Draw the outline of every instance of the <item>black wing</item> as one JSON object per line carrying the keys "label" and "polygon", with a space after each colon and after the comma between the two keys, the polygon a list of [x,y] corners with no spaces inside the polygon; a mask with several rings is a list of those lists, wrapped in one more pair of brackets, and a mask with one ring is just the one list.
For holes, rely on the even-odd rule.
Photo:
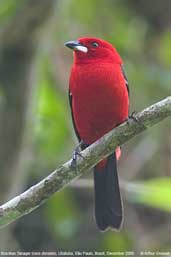
{"label": "black wing", "polygon": [[76,126],[74,119],[74,117],[72,107],[72,92],[71,94],[70,89],[68,93],[69,97],[69,102],[71,111],[72,119],[74,130],[79,142],[81,141],[81,138],[80,137],[77,129]]}
{"label": "black wing", "polygon": [[129,96],[129,85],[127,77],[125,72],[124,67],[125,66],[121,65],[122,74],[123,74],[125,81],[128,93]]}

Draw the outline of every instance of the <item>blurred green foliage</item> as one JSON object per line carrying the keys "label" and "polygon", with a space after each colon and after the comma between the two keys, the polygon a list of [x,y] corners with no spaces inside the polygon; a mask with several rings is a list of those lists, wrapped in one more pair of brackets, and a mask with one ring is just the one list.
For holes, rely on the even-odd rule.
{"label": "blurred green foliage", "polygon": [[[103,249],[107,249],[112,252],[125,252],[127,250],[132,248],[132,241],[130,235],[129,235],[125,233],[115,234],[110,231],[106,236],[104,239],[103,248]],[[118,255],[115,256],[119,256],[119,253]]]}
{"label": "blurred green foliage", "polygon": [[22,1],[20,0],[11,0],[5,1],[7,0],[1,0],[0,5],[0,21],[3,22],[9,21],[9,18],[15,14],[18,8],[18,6],[22,4]]}
{"label": "blurred green foliage", "polygon": [[162,65],[167,68],[170,68],[171,64],[171,48],[170,50],[171,42],[171,30],[166,30],[161,37],[160,42],[158,56],[159,54],[159,59]]}
{"label": "blurred green foliage", "polygon": [[[56,47],[62,48],[63,42],[87,35],[101,37],[109,41],[115,45],[125,62],[125,66],[130,83],[131,99],[131,110],[139,110],[152,103],[166,96],[170,93],[170,83],[171,79],[170,66],[171,58],[170,53],[171,37],[170,30],[164,29],[160,35],[156,35],[149,23],[145,18],[137,14],[123,1],[81,1],[73,0],[71,1],[64,1],[59,3],[60,11],[57,24],[56,37],[57,42]],[[66,103],[49,78],[51,75],[43,70],[39,87],[37,130],[37,144],[46,161],[54,158],[61,151],[65,151],[63,144],[68,135],[68,131],[66,119]],[[80,227],[83,226],[83,220],[79,218],[83,215],[83,210],[80,211],[75,200],[73,191],[66,190],[54,196],[46,205],[46,215],[49,226],[55,237],[60,242],[60,246],[65,248],[67,238],[71,242],[66,244],[68,247],[72,245],[73,238],[78,235]],[[138,204],[160,209],[164,211],[171,211],[171,181],[167,178],[162,178],[143,181],[139,183],[134,182],[127,185],[126,189],[128,201]],[[106,232],[105,236],[101,238],[101,249],[117,251],[125,251],[131,249],[134,240],[125,232],[118,234],[111,232]],[[155,140],[159,140],[163,136],[159,125],[150,133]],[[158,165],[157,162],[152,164],[153,169],[157,170]],[[137,137],[131,144],[137,144],[139,140]],[[69,58],[69,54],[65,54],[65,58]],[[68,51],[64,49],[60,51]],[[65,76],[69,76],[68,72]]]}
{"label": "blurred green foliage", "polygon": [[69,132],[68,125],[66,119],[66,115],[67,109],[65,100],[58,90],[56,88],[55,82],[52,77],[48,68],[48,63],[45,63],[42,67],[40,74],[41,75],[39,81],[39,87],[36,93],[35,114],[35,137],[36,147],[37,147],[42,159],[46,158],[46,162],[51,162],[57,160],[57,156],[60,152],[64,151],[66,146],[65,143],[68,137]]}
{"label": "blurred green foliage", "polygon": [[[68,40],[73,40],[80,37],[87,36],[101,37],[113,43],[121,54],[129,81],[130,86],[131,110],[139,110],[153,103],[170,94],[171,82],[171,30],[166,21],[165,16],[164,6],[164,1],[161,1],[162,9],[158,4],[155,10],[155,1],[150,2],[154,10],[150,10],[148,3],[144,1],[143,8],[137,8],[137,4],[142,7],[142,1],[110,0],[88,0],[84,1],[72,0],[59,0],[56,18],[53,22],[55,32],[50,40],[46,41],[42,48],[48,56],[44,58],[43,50],[39,52],[37,89],[35,86],[33,99],[33,154],[33,168],[31,176],[39,180],[45,169],[48,174],[52,167],[56,167],[63,160],[68,159],[68,154],[74,147],[70,125],[72,120],[68,121],[69,111],[67,100],[67,87],[69,75],[69,67],[72,61],[69,56],[68,50],[63,48],[63,43]],[[52,197],[40,210],[43,215],[43,221],[41,225],[47,235],[47,242],[50,234],[58,248],[88,249],[98,245],[101,250],[118,251],[131,250],[135,243],[131,233],[126,226],[121,233],[117,233],[109,231],[102,235],[97,230],[92,215],[93,211],[93,193],[87,189],[71,189],[67,188]],[[156,214],[158,209],[167,212],[171,212],[171,181],[169,177],[160,177],[171,171],[170,161],[171,147],[163,148],[170,140],[170,132],[167,128],[171,125],[169,120],[147,132],[161,147],[149,162],[144,164],[142,168],[136,172],[136,179],[132,182],[125,183],[126,198],[129,203],[137,204],[149,208],[153,208]],[[9,21],[25,1],[19,0],[0,0],[0,15],[1,27]],[[134,139],[126,145],[128,158],[130,153],[143,137],[143,136]],[[55,63],[54,58],[58,59],[59,67]],[[127,222],[127,212],[125,218]],[[26,236],[25,241],[29,240]],[[157,20],[155,25],[154,20]]]}
{"label": "blurred green foliage", "polygon": [[161,210],[170,212],[171,210],[171,179],[167,177],[163,178],[157,178],[148,180],[144,182],[139,182],[129,183],[125,185],[126,187],[126,191],[128,192],[127,196],[128,200],[134,203],[146,205],[150,207],[157,208]]}
{"label": "blurred green foliage", "polygon": [[68,240],[77,235],[76,234],[76,233],[79,226],[81,216],[80,215],[79,210],[76,203],[72,193],[71,190],[63,190],[50,199],[47,204],[45,208],[46,208],[46,216],[47,218],[54,235],[57,239],[61,239],[62,246],[64,247],[65,245],[65,240]]}

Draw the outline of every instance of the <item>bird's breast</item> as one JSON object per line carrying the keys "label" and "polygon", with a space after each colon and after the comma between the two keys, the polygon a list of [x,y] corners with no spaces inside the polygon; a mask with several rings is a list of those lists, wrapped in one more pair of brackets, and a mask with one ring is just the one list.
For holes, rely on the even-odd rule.
{"label": "bird's breast", "polygon": [[128,114],[128,94],[124,78],[121,72],[120,66],[116,65],[111,67],[107,67],[104,65],[99,65],[97,66],[92,66],[88,68],[80,67],[73,70],[71,74],[70,85],[70,89],[72,93],[73,100],[72,105],[74,120],[79,134],[81,138],[85,143],[90,144],[98,139],[117,125],[122,122],[127,118]]}

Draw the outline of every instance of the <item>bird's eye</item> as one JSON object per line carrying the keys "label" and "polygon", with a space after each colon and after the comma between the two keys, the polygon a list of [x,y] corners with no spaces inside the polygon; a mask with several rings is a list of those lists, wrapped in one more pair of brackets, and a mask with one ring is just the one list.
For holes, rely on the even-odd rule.
{"label": "bird's eye", "polygon": [[98,47],[100,45],[96,42],[92,42],[91,45],[94,47]]}

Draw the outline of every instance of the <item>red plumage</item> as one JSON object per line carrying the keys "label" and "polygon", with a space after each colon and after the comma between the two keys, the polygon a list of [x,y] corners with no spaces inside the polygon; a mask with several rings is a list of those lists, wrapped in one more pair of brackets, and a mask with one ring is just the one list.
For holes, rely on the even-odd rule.
{"label": "red plumage", "polygon": [[[95,38],[80,38],[77,42],[77,47],[71,46],[71,42],[66,43],[67,46],[74,49],[74,63],[72,67],[70,79],[70,96],[72,97],[71,106],[74,125],[78,138],[88,145],[91,144],[128,118],[129,100],[128,83],[125,75],[123,71],[123,64],[121,59],[115,48],[109,43],[103,40]],[[98,226],[103,230],[110,226],[114,228],[119,228],[121,224],[113,224],[110,217],[106,218],[101,213],[106,211],[104,210],[109,208],[105,205],[100,209],[100,218],[97,214],[95,218],[101,220],[98,225],[98,220],[97,221]],[[104,173],[106,162],[100,162],[102,163],[95,169],[97,173],[100,167]],[[108,185],[105,185],[104,189],[108,188]],[[83,47],[79,51],[79,46]],[[121,223],[120,219],[119,223]]]}

